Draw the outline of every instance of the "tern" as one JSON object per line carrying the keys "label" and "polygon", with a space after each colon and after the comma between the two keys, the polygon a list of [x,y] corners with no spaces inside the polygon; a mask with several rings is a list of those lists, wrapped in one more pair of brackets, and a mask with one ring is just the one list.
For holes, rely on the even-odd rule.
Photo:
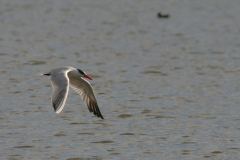
{"label": "tern", "polygon": [[93,112],[93,114],[100,118],[104,119],[101,113],[97,103],[91,84],[86,80],[83,78],[87,78],[91,80],[93,79],[83,71],[81,69],[77,69],[69,66],[64,66],[66,67],[62,67],[54,69],[42,75],[49,76],[51,76],[51,83],[54,91],[51,99],[52,103],[52,105],[56,113],[60,113],[63,109],[68,95],[69,90],[69,86],[75,90],[81,97],[83,101],[87,106],[90,112]]}

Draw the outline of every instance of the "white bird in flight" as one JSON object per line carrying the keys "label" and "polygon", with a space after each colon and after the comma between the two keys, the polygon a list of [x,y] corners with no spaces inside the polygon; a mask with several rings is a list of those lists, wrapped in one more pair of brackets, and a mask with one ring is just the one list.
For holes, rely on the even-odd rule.
{"label": "white bird in flight", "polygon": [[56,113],[60,113],[64,107],[67,97],[69,90],[69,85],[79,94],[80,94],[83,101],[87,106],[90,112],[93,112],[93,114],[104,119],[100,111],[92,88],[90,83],[83,78],[93,79],[89,76],[83,71],[82,70],[73,68],[73,67],[66,66],[64,67],[59,68],[55,69],[50,70],[52,71],[42,74],[46,76],[51,76],[51,83],[54,90],[54,92],[52,96],[52,104],[54,109]]}

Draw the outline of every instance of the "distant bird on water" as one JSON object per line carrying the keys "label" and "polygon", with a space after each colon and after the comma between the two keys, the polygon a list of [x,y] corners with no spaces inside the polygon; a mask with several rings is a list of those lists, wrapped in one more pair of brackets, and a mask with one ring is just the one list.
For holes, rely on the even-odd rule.
{"label": "distant bird on water", "polygon": [[90,112],[93,112],[93,114],[100,118],[104,119],[100,111],[92,88],[90,83],[83,78],[93,79],[89,76],[83,71],[82,70],[73,68],[74,67],[64,66],[66,67],[62,67],[54,69],[42,75],[49,76],[51,76],[51,83],[54,90],[54,92],[52,96],[52,104],[54,109],[56,113],[60,113],[64,107],[68,95],[69,87],[69,86],[75,90],[78,94],[80,94],[83,101],[87,106]]}
{"label": "distant bird on water", "polygon": [[169,18],[171,16],[168,14],[164,14],[166,15],[161,14],[161,12],[158,12],[157,17],[160,18]]}

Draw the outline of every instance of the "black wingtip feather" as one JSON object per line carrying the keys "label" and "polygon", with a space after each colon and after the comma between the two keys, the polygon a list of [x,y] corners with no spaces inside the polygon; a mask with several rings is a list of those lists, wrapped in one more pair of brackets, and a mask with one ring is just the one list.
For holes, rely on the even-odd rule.
{"label": "black wingtip feather", "polygon": [[54,109],[55,113],[56,111],[56,107],[54,106],[56,106],[53,102],[52,105]]}
{"label": "black wingtip feather", "polygon": [[52,102],[52,106],[53,106],[55,112],[57,112],[57,111],[59,107],[60,106],[61,106],[64,101],[64,98],[60,98],[66,93],[66,89],[63,89],[63,90],[59,92],[58,97],[54,100],[56,101]]}
{"label": "black wingtip feather", "polygon": [[101,118],[104,119],[100,111],[97,103],[93,101],[91,102],[89,102],[89,106],[88,107],[90,112],[93,112],[94,116],[95,114],[96,116]]}

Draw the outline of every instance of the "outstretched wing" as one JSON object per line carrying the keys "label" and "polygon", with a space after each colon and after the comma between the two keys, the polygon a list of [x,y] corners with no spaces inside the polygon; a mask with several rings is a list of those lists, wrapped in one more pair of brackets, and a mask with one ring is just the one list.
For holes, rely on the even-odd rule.
{"label": "outstretched wing", "polygon": [[93,114],[104,119],[99,109],[96,98],[95,97],[93,90],[89,82],[82,78],[77,78],[73,77],[75,78],[69,78],[70,84],[70,85],[81,97],[83,101],[87,106],[90,112],[93,112]]}
{"label": "outstretched wing", "polygon": [[56,72],[58,73],[53,73],[51,76],[51,83],[53,87],[54,91],[53,95],[52,96],[52,104],[54,109],[56,113],[60,113],[64,107],[64,106],[66,102],[67,97],[69,89],[69,79],[66,72]]}

